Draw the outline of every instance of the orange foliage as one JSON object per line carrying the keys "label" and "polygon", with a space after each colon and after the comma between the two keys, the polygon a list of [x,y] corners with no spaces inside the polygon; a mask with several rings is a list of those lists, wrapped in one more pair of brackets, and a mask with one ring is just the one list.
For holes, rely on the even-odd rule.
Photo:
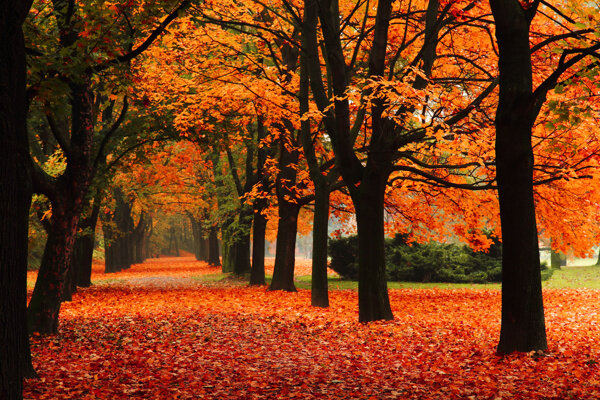
{"label": "orange foliage", "polygon": [[[516,354],[501,358],[494,354],[500,316],[500,292],[495,290],[391,290],[390,298],[396,320],[363,324],[356,323],[357,302],[355,291],[334,291],[330,294],[331,308],[323,309],[310,307],[310,292],[302,289],[298,293],[270,292],[264,288],[244,287],[229,283],[154,286],[139,283],[104,285],[82,290],[62,308],[60,335],[31,338],[34,364],[42,379],[26,381],[24,397],[40,399],[195,398],[235,399],[252,398],[416,398],[441,399],[486,398],[593,398],[600,396],[598,361],[600,336],[598,292],[591,290],[548,290],[544,292],[550,349],[547,355]],[[189,259],[159,259],[110,276],[120,278],[136,273],[146,275],[158,274],[179,277],[213,273],[215,269]]]}

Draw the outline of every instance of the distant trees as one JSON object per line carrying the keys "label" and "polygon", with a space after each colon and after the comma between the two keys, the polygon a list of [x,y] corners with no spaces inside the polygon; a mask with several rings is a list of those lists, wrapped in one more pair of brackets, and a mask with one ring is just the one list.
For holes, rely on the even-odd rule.
{"label": "distant trees", "polygon": [[[119,78],[127,76],[126,71],[115,72],[116,77],[99,82],[98,76],[118,66],[127,66],[131,60],[145,50],[177,15],[190,4],[187,0],[177,4],[172,11],[149,32],[131,26],[128,9],[101,10],[71,1],[57,1],[40,6],[29,32],[32,41],[29,98],[42,116],[37,122],[46,125],[52,134],[45,138],[32,131],[32,141],[42,141],[42,146],[52,145],[65,156],[66,168],[57,176],[51,176],[33,160],[32,179],[35,192],[46,195],[52,205],[52,215],[49,222],[48,237],[38,277],[28,309],[28,324],[30,332],[57,333],[58,315],[65,285],[64,278],[69,270],[78,226],[88,191],[109,143],[113,139],[128,109],[128,101],[119,88]],[[112,110],[120,105],[120,112],[111,113],[98,112],[100,108]],[[112,12],[118,15],[119,24],[112,24]],[[111,30],[97,29],[110,21]],[[101,118],[107,115],[111,116],[112,124]],[[143,41],[134,48],[134,42],[141,37]],[[120,45],[119,50],[110,46]],[[97,35],[108,35],[105,39]],[[157,18],[148,16],[151,21]]]}

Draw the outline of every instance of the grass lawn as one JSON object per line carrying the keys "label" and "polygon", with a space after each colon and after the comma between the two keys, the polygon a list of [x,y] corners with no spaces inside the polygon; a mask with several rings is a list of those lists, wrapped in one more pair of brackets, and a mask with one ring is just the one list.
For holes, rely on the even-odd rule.
{"label": "grass lawn", "polygon": [[551,278],[542,285],[546,288],[579,288],[600,289],[600,266],[569,266],[567,267],[563,267],[559,270],[555,270]]}

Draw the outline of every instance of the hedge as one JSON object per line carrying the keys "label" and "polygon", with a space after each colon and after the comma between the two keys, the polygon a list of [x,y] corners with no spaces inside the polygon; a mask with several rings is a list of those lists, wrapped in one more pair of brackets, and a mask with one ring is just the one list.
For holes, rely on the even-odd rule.
{"label": "hedge", "polygon": [[[465,245],[445,244],[434,242],[423,244],[414,243],[409,246],[406,242],[406,235],[397,235],[392,239],[386,239],[385,245],[387,277],[391,281],[426,282],[474,283],[501,282],[501,244],[496,241],[487,252],[477,252]],[[358,276],[358,247],[357,236],[350,236],[330,240],[328,248],[331,261],[329,266],[345,279],[356,280]],[[543,275],[546,280],[550,276],[551,271],[543,265]]]}

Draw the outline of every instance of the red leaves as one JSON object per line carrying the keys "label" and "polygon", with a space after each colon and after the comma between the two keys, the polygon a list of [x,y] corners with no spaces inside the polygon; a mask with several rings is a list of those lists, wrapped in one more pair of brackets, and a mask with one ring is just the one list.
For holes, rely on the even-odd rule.
{"label": "red leaves", "polygon": [[[62,307],[60,336],[54,337],[32,337],[34,363],[43,380],[26,382],[25,398],[219,398],[378,398],[594,398],[600,396],[599,362],[600,334],[598,292],[590,290],[553,290],[545,292],[550,350],[547,356],[520,354],[501,358],[494,355],[499,329],[500,292],[491,290],[391,290],[390,295],[396,321],[365,324],[356,323],[356,293],[352,291],[332,291],[330,309],[310,308],[310,292],[302,290],[298,293],[269,292],[262,288],[232,287],[230,283],[194,281],[183,276],[215,273],[215,269],[196,262],[173,263],[167,287],[157,286],[160,271],[167,271],[169,265],[150,262],[123,273],[132,283],[117,283],[85,289]],[[152,276],[152,287],[143,287],[149,280],[134,275],[138,269]]]}

